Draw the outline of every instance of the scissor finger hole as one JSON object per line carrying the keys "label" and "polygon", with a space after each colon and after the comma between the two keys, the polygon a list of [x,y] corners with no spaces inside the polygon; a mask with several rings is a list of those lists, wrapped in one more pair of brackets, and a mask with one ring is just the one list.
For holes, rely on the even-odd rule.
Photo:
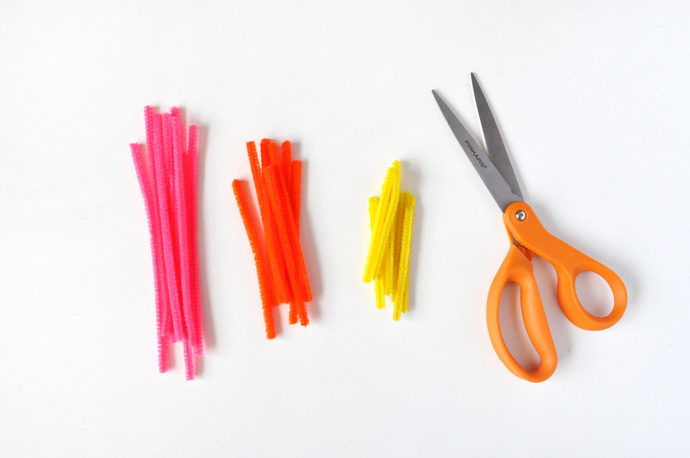
{"label": "scissor finger hole", "polygon": [[509,281],[505,286],[502,292],[499,307],[499,323],[503,339],[511,354],[521,367],[528,371],[532,371],[539,367],[540,363],[540,359],[539,355],[533,346],[530,340],[525,327],[521,310],[520,297],[520,288],[518,284]]}
{"label": "scissor finger hole", "polygon": [[607,282],[601,276],[594,272],[589,271],[585,271],[576,276],[575,283],[575,287],[578,298],[583,307],[591,314],[598,317],[604,317],[610,314],[613,309],[614,300],[612,291]]}

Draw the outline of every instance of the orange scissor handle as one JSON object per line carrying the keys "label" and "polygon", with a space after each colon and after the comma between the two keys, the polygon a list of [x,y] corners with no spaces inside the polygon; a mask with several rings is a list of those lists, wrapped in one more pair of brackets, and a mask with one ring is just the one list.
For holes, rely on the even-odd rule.
{"label": "orange scissor handle", "polygon": [[[511,243],[510,249],[495,277],[490,288],[487,303],[487,321],[490,339],[497,354],[506,367],[515,375],[530,382],[540,382],[549,378],[556,369],[558,358],[541,300],[533,271],[530,252]],[[533,370],[526,370],[514,359],[506,345],[500,329],[499,316],[500,299],[505,285],[512,282],[517,284],[520,288],[520,301],[523,320],[528,337],[540,357],[540,366]]]}
{"label": "orange scissor handle", "polygon": [[[625,286],[619,276],[609,268],[584,254],[552,235],[544,229],[531,207],[523,202],[516,202],[509,205],[506,209],[503,216],[506,227],[515,239],[528,250],[539,255],[554,266],[558,277],[557,295],[560,306],[567,318],[578,327],[588,330],[600,330],[608,328],[617,322],[624,313],[627,303],[627,294]],[[590,271],[599,275],[607,282],[613,294],[614,303],[612,311],[606,317],[600,317],[590,314],[581,304],[577,296],[575,285],[576,278],[581,272]]]}

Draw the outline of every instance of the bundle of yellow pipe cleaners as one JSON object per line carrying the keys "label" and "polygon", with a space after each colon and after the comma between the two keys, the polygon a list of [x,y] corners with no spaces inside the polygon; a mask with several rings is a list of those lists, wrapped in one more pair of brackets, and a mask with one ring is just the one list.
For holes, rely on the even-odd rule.
{"label": "bundle of yellow pipe cleaners", "polygon": [[380,198],[374,197],[369,198],[369,213],[371,237],[363,279],[365,283],[375,282],[376,304],[378,309],[385,309],[385,296],[390,296],[394,305],[393,320],[399,321],[402,314],[408,311],[408,298],[411,244],[416,198],[408,192],[400,192],[401,174],[401,164],[396,160],[387,171]]}

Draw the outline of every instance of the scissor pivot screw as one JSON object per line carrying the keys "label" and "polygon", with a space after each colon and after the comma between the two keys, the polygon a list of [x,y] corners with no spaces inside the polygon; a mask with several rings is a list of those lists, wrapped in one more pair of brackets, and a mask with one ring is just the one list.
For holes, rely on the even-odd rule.
{"label": "scissor pivot screw", "polygon": [[518,210],[515,215],[515,216],[518,221],[522,221],[525,220],[526,216],[526,215],[525,211],[521,210]]}

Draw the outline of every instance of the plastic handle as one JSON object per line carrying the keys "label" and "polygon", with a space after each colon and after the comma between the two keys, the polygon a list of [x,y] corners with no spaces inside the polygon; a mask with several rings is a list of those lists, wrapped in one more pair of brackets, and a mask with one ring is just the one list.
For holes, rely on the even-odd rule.
{"label": "plastic handle", "polygon": [[[539,255],[554,266],[558,277],[557,296],[562,311],[571,322],[582,329],[591,330],[603,330],[613,325],[623,316],[627,303],[627,292],[624,284],[618,275],[609,268],[584,254],[547,232],[541,224],[531,207],[523,202],[516,202],[509,205],[505,211],[503,218],[507,229],[519,243],[530,251]],[[576,278],[581,272],[590,271],[599,275],[607,282],[613,294],[614,302],[612,311],[606,317],[600,317],[590,314],[581,304],[577,296],[575,285]]]}
{"label": "plastic handle", "polygon": [[[501,361],[514,375],[531,382],[541,382],[549,378],[556,369],[558,358],[539,293],[533,270],[530,252],[511,244],[511,248],[496,275],[490,288],[487,303],[487,320],[489,335],[493,346]],[[520,302],[523,319],[528,337],[540,357],[540,366],[530,371],[525,369],[514,359],[506,345],[500,329],[499,316],[500,299],[505,285],[512,282],[517,284],[520,288]]]}

